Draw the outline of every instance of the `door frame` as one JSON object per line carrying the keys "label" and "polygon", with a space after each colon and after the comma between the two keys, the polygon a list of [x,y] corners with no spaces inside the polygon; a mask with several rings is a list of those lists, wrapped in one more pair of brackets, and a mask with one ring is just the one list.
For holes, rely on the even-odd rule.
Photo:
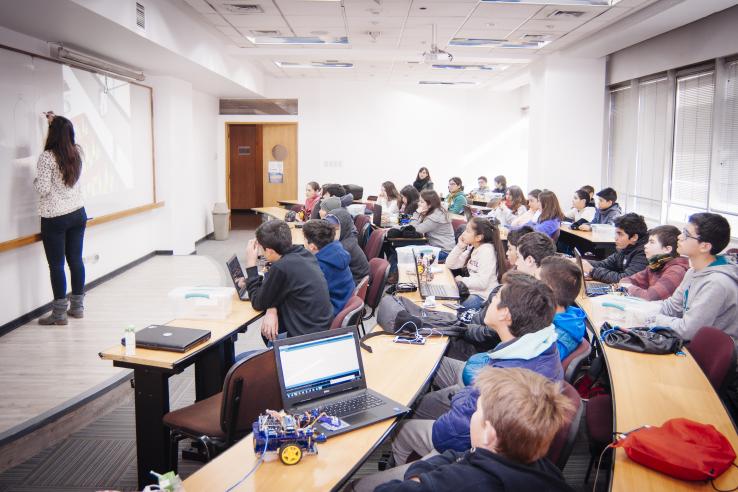
{"label": "door frame", "polygon": [[[298,122],[292,121],[224,121],[225,129],[225,180],[226,202],[228,209],[231,210],[231,190],[230,167],[230,125],[254,125],[258,126],[277,125],[293,125],[295,128],[295,133],[297,144],[297,149],[295,150],[296,160],[296,166],[299,171],[299,162],[297,150],[299,149],[299,131]],[[263,133],[261,138],[263,139]],[[263,141],[259,143],[263,144]]]}

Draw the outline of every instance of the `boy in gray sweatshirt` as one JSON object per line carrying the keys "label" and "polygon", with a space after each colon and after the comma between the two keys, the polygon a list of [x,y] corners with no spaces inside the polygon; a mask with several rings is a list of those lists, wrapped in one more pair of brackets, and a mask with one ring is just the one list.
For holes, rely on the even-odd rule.
{"label": "boy in gray sweatshirt", "polygon": [[697,213],[690,217],[687,225],[678,239],[678,253],[689,258],[690,266],[681,283],[671,297],[663,301],[655,301],[661,303],[660,313],[648,321],[649,326],[667,326],[686,340],[691,340],[699,329],[706,326],[718,328],[732,337],[734,342],[738,347],[738,266],[733,258],[725,255],[717,255],[728,245],[730,238],[730,225],[723,216],[711,213]]}

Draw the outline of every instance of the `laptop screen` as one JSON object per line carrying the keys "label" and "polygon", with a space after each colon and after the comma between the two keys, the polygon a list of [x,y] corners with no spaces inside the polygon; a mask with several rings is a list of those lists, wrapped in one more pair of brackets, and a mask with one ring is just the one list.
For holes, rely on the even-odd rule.
{"label": "laptop screen", "polygon": [[243,289],[239,288],[238,283],[238,279],[245,279],[245,276],[236,255],[234,255],[226,262],[228,270],[233,282],[236,289],[240,294]]}
{"label": "laptop screen", "polygon": [[280,383],[285,407],[293,406],[298,403],[312,400],[342,391],[359,387],[365,387],[363,368],[358,350],[356,332],[353,328],[346,330],[333,330],[278,341],[275,346]]}

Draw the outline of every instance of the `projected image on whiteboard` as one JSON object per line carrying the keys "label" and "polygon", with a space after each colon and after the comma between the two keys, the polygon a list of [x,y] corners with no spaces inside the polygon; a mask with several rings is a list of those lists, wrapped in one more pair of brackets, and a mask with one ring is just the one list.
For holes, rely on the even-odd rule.
{"label": "projected image on whiteboard", "polygon": [[150,94],[148,88],[137,86],[106,76],[63,66],[63,90],[64,109],[63,114],[74,123],[77,142],[83,150],[83,170],[81,182],[88,215],[95,217],[153,202],[152,144],[151,137]]}

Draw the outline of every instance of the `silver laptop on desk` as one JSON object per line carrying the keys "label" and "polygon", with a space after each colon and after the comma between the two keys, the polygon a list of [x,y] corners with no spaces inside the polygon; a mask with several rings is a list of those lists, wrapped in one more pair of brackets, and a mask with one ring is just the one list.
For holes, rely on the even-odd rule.
{"label": "silver laptop on desk", "polygon": [[579,251],[575,246],[574,251],[575,257],[580,270],[584,292],[587,297],[594,297],[607,294],[613,292],[612,286],[606,283],[594,281],[587,281],[586,276],[584,273],[583,265],[583,261]]}
{"label": "silver laptop on desk", "polygon": [[294,414],[315,410],[338,418],[337,422],[329,423],[317,422],[316,427],[328,437],[340,434],[409,412],[409,408],[367,388],[365,375],[360,350],[357,328],[343,328],[274,341],[274,350],[284,409],[289,413]]}
{"label": "silver laptop on desk", "polygon": [[421,279],[417,266],[418,262],[414,248],[413,251],[413,256],[414,262],[413,267],[415,271],[418,285],[418,291],[423,299],[430,296],[434,296],[438,300],[459,300],[460,298],[458,288],[455,284],[451,285],[439,285],[426,282]]}

